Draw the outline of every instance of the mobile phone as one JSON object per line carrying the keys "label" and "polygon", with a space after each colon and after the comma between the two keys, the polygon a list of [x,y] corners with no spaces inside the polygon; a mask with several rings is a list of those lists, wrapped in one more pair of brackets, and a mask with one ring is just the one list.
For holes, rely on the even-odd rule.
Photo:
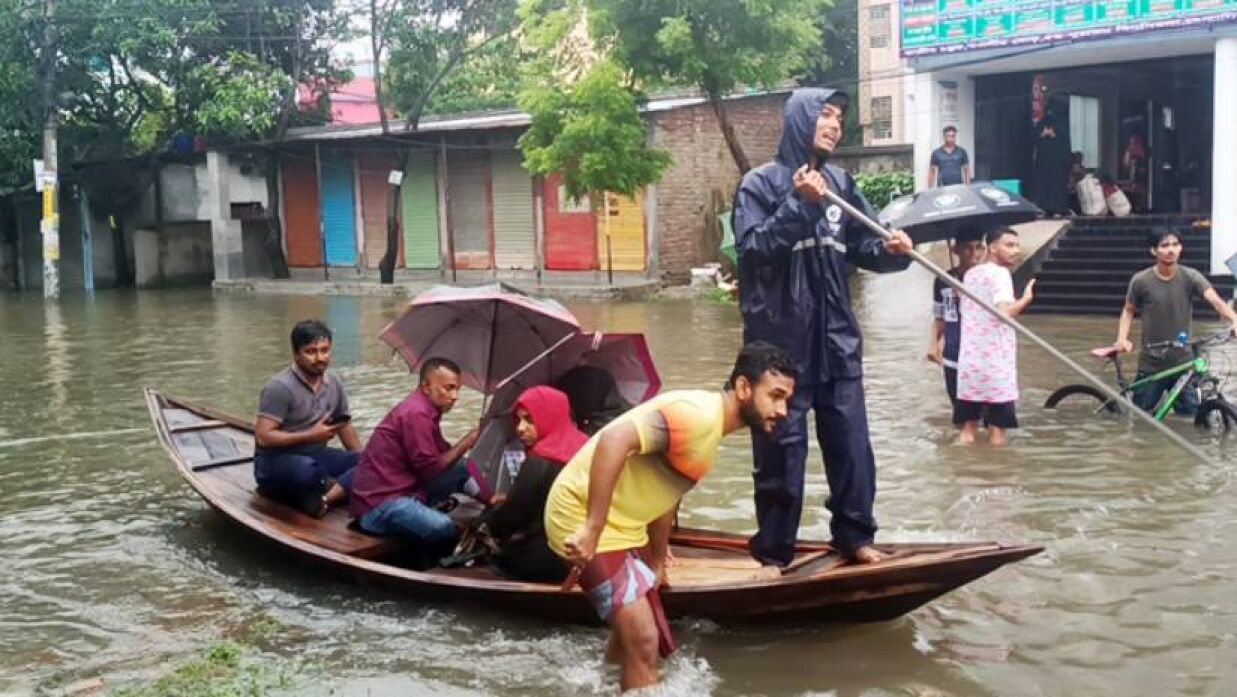
{"label": "mobile phone", "polygon": [[343,424],[351,420],[351,415],[346,414],[330,416],[326,422],[327,425],[332,426]]}

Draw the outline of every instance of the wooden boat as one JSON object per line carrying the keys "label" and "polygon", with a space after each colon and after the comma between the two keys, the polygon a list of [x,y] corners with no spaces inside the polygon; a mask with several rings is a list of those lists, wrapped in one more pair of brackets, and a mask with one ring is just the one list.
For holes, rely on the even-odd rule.
{"label": "wooden boat", "polygon": [[[671,541],[678,563],[667,571],[669,588],[663,591],[664,606],[671,617],[702,617],[721,622],[820,621],[880,621],[893,619],[1002,566],[1041,552],[1042,546],[1005,545],[994,542],[876,545],[889,559],[869,566],[848,564],[822,542],[800,542],[793,563],[783,571],[761,566],[749,558],[744,537],[716,531],[677,529]],[[566,592],[557,586],[505,580],[484,568],[412,570],[390,563],[400,550],[398,541],[363,534],[348,527],[346,512],[338,509],[319,520],[256,494],[252,470],[253,435],[250,422],[147,389],[146,399],[157,436],[185,480],[212,507],[239,526],[304,559],[366,581],[395,587],[426,599],[473,602],[491,609],[534,614],[559,621],[596,622],[596,617],[579,588]]]}

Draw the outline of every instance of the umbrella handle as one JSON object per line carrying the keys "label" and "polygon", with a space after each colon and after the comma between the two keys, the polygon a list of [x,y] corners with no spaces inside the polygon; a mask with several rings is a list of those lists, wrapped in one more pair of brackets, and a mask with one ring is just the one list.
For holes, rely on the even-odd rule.
{"label": "umbrella handle", "polygon": [[578,332],[566,335],[554,344],[546,349],[508,376],[499,382],[494,388],[492,392],[496,393],[545,357],[578,334]]}
{"label": "umbrella handle", "polygon": [[[912,249],[907,253],[911,258],[957,291],[977,304],[999,321],[1010,327],[1071,369],[1100,391],[1108,398],[1125,407],[1128,411],[1152,426],[1180,447],[1204,463],[1215,464],[1202,450],[1140,408],[1127,398],[1019,322],[1008,316],[985,299],[979,297],[959,281],[918,251]],[[830,202],[837,205],[853,218],[863,224],[885,241],[893,240],[893,234],[847,201],[831,189],[825,188],[824,195]]]}

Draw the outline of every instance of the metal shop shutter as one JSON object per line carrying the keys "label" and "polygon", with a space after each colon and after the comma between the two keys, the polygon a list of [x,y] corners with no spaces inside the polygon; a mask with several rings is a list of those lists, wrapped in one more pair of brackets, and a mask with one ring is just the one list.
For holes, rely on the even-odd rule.
{"label": "metal shop shutter", "polygon": [[604,198],[606,202],[605,216],[609,217],[609,227],[610,247],[608,251],[606,245],[606,217],[602,217],[598,224],[598,255],[600,268],[607,269],[608,259],[612,261],[612,268],[616,271],[641,271],[645,269],[646,252],[643,201],[643,192],[637,192],[635,199],[611,192],[606,192]]}
{"label": "metal shop shutter", "polygon": [[[369,268],[377,268],[386,252],[387,244],[387,213],[389,192],[388,175],[395,166],[397,161],[395,155],[370,153],[358,160],[364,233],[364,250],[365,266]],[[397,238],[397,253],[396,266],[400,267],[402,246]]]}
{"label": "metal shop shutter", "polygon": [[450,201],[450,224],[452,231],[456,269],[487,269],[491,266],[489,181],[490,173],[490,160],[488,151],[448,151],[448,190]]}
{"label": "metal shop shutter", "polygon": [[493,153],[493,180],[492,188],[493,206],[495,267],[501,269],[533,269],[536,263],[532,179],[521,164],[522,156],[518,151],[501,151]]}
{"label": "metal shop shutter", "polygon": [[288,266],[295,267],[314,267],[322,265],[322,249],[320,229],[320,209],[317,176],[313,155],[289,153],[280,158],[283,183],[283,220],[285,228],[285,241]]}
{"label": "metal shop shutter", "polygon": [[431,151],[415,150],[408,155],[401,191],[401,213],[404,242],[405,266],[411,269],[438,269],[441,261],[435,158]]}
{"label": "metal shop shutter", "polygon": [[325,239],[327,265],[332,266],[356,266],[354,167],[351,158],[341,153],[324,152],[321,162],[322,190],[322,220]]}
{"label": "metal shop shutter", "polygon": [[558,174],[552,174],[544,179],[543,208],[545,227],[545,252],[546,268],[552,270],[588,270],[598,268],[596,217],[590,207],[587,199],[578,201],[567,199]]}

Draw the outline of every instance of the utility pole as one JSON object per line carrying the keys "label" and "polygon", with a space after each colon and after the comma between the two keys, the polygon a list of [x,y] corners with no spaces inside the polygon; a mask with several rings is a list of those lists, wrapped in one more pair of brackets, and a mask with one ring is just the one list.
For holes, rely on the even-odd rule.
{"label": "utility pole", "polygon": [[58,299],[60,289],[59,266],[60,252],[58,206],[58,179],[57,134],[58,107],[56,101],[55,81],[57,48],[54,21],[56,0],[44,0],[44,31],[41,61],[41,105],[44,111],[43,148],[44,174],[42,218],[40,226],[43,254],[44,298],[49,299]]}

